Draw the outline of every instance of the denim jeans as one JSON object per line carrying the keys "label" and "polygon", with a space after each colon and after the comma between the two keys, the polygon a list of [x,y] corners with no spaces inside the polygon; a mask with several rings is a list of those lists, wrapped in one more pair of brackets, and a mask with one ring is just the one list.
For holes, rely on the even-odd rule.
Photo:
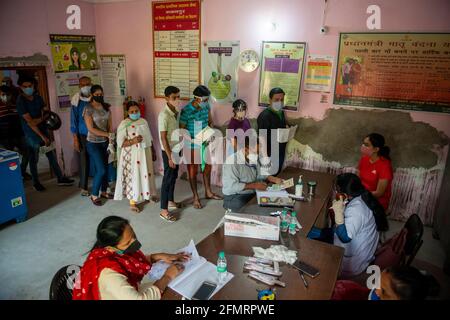
{"label": "denim jeans", "polygon": [[86,147],[94,167],[94,173],[92,187],[92,196],[99,196],[100,188],[102,192],[106,192],[108,185],[108,177],[107,173],[108,161],[108,155],[107,150],[108,146],[108,142],[97,143],[93,143],[88,141]]}
{"label": "denim jeans", "polygon": [[[40,183],[39,181],[37,165],[39,160],[39,154],[40,146],[39,142],[32,138],[26,137],[27,147],[28,145],[30,171],[32,176],[33,184]],[[56,154],[54,150],[50,151],[45,154],[48,159],[51,168],[59,181],[63,176],[61,170],[57,161]]]}

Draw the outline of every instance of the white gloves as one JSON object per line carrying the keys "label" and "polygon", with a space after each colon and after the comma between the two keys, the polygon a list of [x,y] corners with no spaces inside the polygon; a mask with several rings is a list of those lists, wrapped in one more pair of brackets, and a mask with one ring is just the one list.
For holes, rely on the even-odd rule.
{"label": "white gloves", "polygon": [[344,224],[344,214],[345,206],[344,201],[341,196],[340,200],[333,200],[333,204],[331,208],[332,209],[333,209],[335,216],[335,221],[337,225]]}

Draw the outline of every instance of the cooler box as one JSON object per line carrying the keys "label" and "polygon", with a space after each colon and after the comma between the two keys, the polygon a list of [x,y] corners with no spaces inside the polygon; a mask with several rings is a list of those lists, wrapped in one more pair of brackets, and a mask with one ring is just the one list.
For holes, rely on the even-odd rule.
{"label": "cooler box", "polygon": [[0,148],[0,224],[14,219],[18,222],[22,222],[26,219],[28,210],[26,203],[22,177],[20,166],[20,161],[18,153]]}

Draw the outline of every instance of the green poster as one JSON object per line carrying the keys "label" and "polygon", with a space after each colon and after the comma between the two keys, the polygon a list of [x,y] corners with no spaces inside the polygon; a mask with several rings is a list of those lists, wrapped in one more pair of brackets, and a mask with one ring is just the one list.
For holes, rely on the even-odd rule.
{"label": "green poster", "polygon": [[95,36],[64,35],[50,35],[50,43],[53,61],[53,65],[56,73],[64,72],[85,71],[94,70],[98,69],[97,55],[95,41]]}
{"label": "green poster", "polygon": [[297,110],[299,105],[301,82],[302,78],[306,43],[302,42],[268,42],[264,41],[262,48],[262,60],[259,95],[259,105],[266,107],[269,103],[269,93],[272,88],[279,87],[286,93],[284,103],[286,110]]}

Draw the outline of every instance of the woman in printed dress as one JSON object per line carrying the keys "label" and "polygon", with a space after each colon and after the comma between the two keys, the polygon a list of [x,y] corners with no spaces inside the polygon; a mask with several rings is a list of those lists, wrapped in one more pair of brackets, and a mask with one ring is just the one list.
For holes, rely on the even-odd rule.
{"label": "woman in printed dress", "polygon": [[147,121],[140,116],[140,111],[138,103],[134,101],[129,101],[127,105],[128,118],[124,119],[120,124],[117,130],[118,162],[117,169],[117,179],[114,200],[121,200],[125,196],[130,202],[130,209],[134,212],[139,213],[140,209],[137,204],[143,201],[149,202],[150,201],[154,202],[158,201],[154,175],[153,162],[151,161],[156,161],[156,154],[154,149],[152,136]]}

